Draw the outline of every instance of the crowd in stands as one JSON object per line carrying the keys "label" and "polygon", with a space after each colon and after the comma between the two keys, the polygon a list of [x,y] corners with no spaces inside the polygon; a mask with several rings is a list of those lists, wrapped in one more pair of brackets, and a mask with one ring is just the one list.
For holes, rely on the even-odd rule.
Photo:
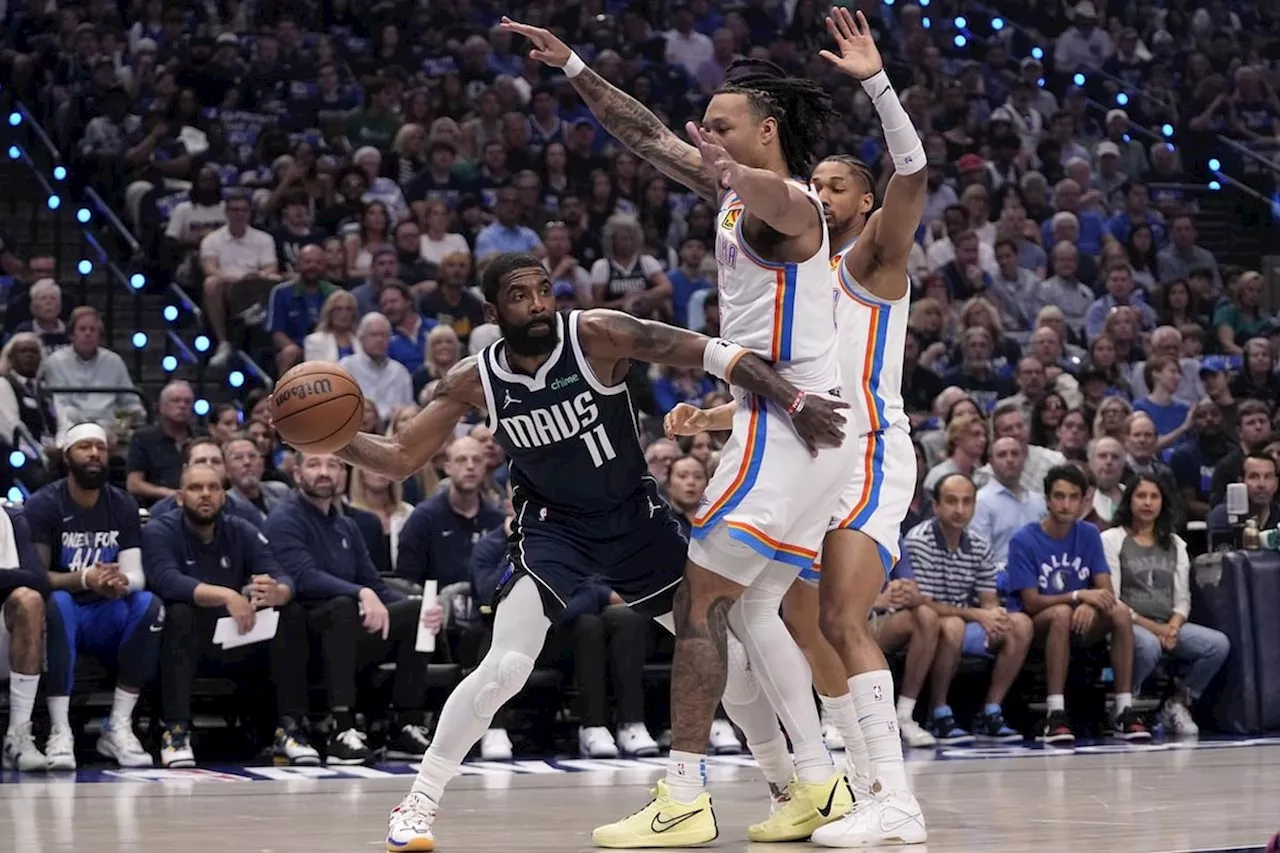
{"label": "crowd in stands", "polygon": [[[1044,657],[1049,712],[1039,738],[1061,743],[1073,733],[1062,698],[1073,637],[1110,643],[1116,734],[1141,740],[1151,725],[1131,704],[1165,652],[1185,665],[1159,712],[1169,732],[1193,733],[1195,704],[1229,654],[1223,636],[1190,621],[1189,558],[1234,534],[1224,506],[1227,485],[1243,481],[1259,529],[1280,524],[1280,317],[1261,271],[1225,265],[1198,241],[1196,194],[1208,141],[1220,132],[1264,152],[1280,148],[1275,12],[1261,4],[1047,3],[1005,13],[1043,35],[1033,54],[1012,26],[962,45],[953,18],[974,12],[957,0],[861,4],[928,153],[928,198],[909,269],[914,291],[903,388],[917,449],[917,493],[904,527],[904,556],[873,617],[885,649],[906,651],[898,715],[910,746],[1022,738],[1003,721],[1002,704],[1030,654]],[[525,250],[543,259],[562,309],[605,306],[717,334],[716,211],[618,147],[561,76],[524,56],[524,45],[496,26],[500,12],[554,28],[601,74],[677,125],[697,116],[735,58],[764,57],[795,73],[823,77],[824,7],[810,0],[725,7],[702,0],[518,4],[501,10],[479,2],[121,4],[94,1],[10,10],[0,59],[83,180],[117,205],[161,269],[200,302],[216,343],[210,366],[224,369],[243,347],[280,372],[304,359],[338,361],[365,393],[364,430],[395,434],[454,363],[498,338],[475,284],[494,254]],[[429,739],[413,583],[436,582],[441,607],[426,609],[452,661],[475,665],[510,512],[503,453],[478,412],[430,466],[401,484],[283,448],[268,424],[261,390],[194,417],[190,385],[167,384],[151,425],[134,397],[112,391],[48,392],[47,387],[131,387],[127,365],[102,342],[101,316],[59,289],[57,262],[1,239],[0,263],[20,280],[9,300],[0,370],[0,439],[46,457],[52,482],[11,515],[14,537],[35,542],[45,597],[11,594],[7,608],[89,621],[99,602],[125,602],[110,628],[66,632],[67,646],[113,655],[149,624],[150,595],[169,612],[149,674],[122,671],[100,750],[122,762],[145,760],[128,721],[138,691],[158,675],[164,763],[191,763],[189,685],[208,662],[255,668],[275,685],[278,753],[298,762],[319,760],[302,719],[319,710],[335,721],[323,750],[329,761],[364,761],[370,746],[357,721],[355,677],[373,662],[396,661],[390,749],[419,756]],[[574,672],[584,755],[653,754],[641,680],[658,634],[606,596],[564,619],[564,642],[547,653]],[[660,439],[661,416],[678,403],[724,403],[726,391],[700,372],[635,366],[628,381],[642,417],[650,469],[680,514],[694,512],[725,435]],[[839,111],[822,153],[855,152],[885,182],[890,168],[869,101],[848,79],[829,81]],[[264,604],[280,612],[276,639],[236,654],[209,644],[212,616],[226,611],[243,627]],[[119,531],[119,552],[141,549],[146,576],[124,577],[124,558],[75,552],[49,503],[86,518],[80,532]],[[959,721],[946,694],[962,657],[990,660],[992,676],[981,714]],[[1074,72],[1102,72],[1133,90],[1128,107],[1098,112]],[[328,708],[308,708],[296,662],[309,654],[322,661]],[[512,741],[496,728],[481,743],[485,757],[510,756]],[[46,684],[55,734],[66,720],[58,683]],[[67,443],[88,421],[103,426],[102,444]],[[713,752],[741,749],[728,725],[716,724]],[[35,749],[11,699],[10,736]],[[1147,143],[1137,129],[1168,123],[1170,138]],[[89,457],[114,487],[85,485]],[[66,741],[51,736],[44,754],[66,764]],[[33,671],[14,642],[12,672]],[[139,505],[151,519],[132,533]]]}

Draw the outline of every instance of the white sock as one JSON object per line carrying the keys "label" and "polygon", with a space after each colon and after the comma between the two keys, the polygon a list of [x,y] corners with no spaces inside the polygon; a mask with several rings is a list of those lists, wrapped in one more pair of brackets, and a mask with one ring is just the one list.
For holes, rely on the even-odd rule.
{"label": "white sock", "polygon": [[40,675],[29,675],[11,671],[9,685],[10,699],[8,733],[12,733],[21,725],[30,721],[35,703],[39,683]]}
{"label": "white sock", "polygon": [[905,722],[913,720],[913,716],[917,701],[916,699],[904,696],[899,696],[897,700],[896,709],[896,713],[897,719],[901,722]]}
{"label": "white sock", "polygon": [[51,696],[46,699],[51,725],[55,728],[70,729],[69,716],[69,696]]}
{"label": "white sock", "polygon": [[690,804],[703,792],[707,784],[706,755],[671,750],[667,763],[666,780],[669,796],[678,802]]}
{"label": "white sock", "polygon": [[870,787],[871,763],[865,737],[857,718],[857,712],[850,694],[837,697],[820,696],[819,697],[824,708],[844,740],[850,775],[850,783],[855,791],[866,791]]}
{"label": "white sock", "polygon": [[112,722],[127,727],[132,728],[132,716],[139,697],[139,693],[131,693],[117,686],[114,691],[111,718]]}
{"label": "white sock", "polygon": [[1114,705],[1113,709],[1114,713],[1117,717],[1126,710],[1132,707],[1133,701],[1132,693],[1116,693],[1114,699]]}
{"label": "white sock", "polygon": [[1060,712],[1065,712],[1065,698],[1063,694],[1049,694],[1046,698],[1046,711],[1051,712],[1057,711]]}
{"label": "white sock", "polygon": [[872,777],[890,790],[910,790],[904,765],[900,731],[894,706],[892,675],[888,669],[866,672],[849,679],[850,691],[864,735],[872,769]]}
{"label": "white sock", "polygon": [[786,739],[779,730],[773,739],[762,744],[747,744],[750,750],[770,785],[779,791],[785,790],[796,772],[795,765],[788,750]]}

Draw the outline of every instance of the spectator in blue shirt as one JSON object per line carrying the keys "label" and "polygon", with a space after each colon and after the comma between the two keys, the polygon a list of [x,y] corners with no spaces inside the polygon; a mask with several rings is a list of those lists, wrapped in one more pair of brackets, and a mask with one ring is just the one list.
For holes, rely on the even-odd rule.
{"label": "spectator in blue shirt", "polygon": [[696,292],[712,289],[713,283],[702,273],[702,263],[708,247],[699,235],[689,235],[684,238],[679,248],[679,266],[669,272],[668,276],[672,289],[673,324],[685,328],[689,328],[688,308],[690,300]]}
{"label": "spectator in blue shirt", "polygon": [[[224,512],[226,495],[219,473],[207,466],[193,466],[184,470],[179,492],[180,510],[149,521],[142,536],[148,582],[165,604],[166,617],[161,656],[161,704],[165,727],[162,737],[161,762],[164,767],[188,767],[196,765],[190,742],[191,692],[198,673],[210,669],[226,672],[228,667],[251,671],[257,681],[267,680],[273,686],[279,722],[274,743],[275,753],[295,764],[319,764],[319,757],[298,725],[307,711],[307,645],[302,611],[294,601],[294,581],[282,571],[266,538],[253,526]],[[227,649],[213,641],[218,619],[230,617],[241,634],[253,629],[261,608],[275,608],[280,622],[274,636],[265,641]]]}
{"label": "spectator in blue shirt", "polygon": [[1157,356],[1146,361],[1143,371],[1144,381],[1151,390],[1148,396],[1135,402],[1132,410],[1147,414],[1156,428],[1158,436],[1158,446],[1160,450],[1175,447],[1190,433],[1192,425],[1191,406],[1174,398],[1182,381],[1182,370],[1177,359]]}
{"label": "spectator in blue shirt", "polygon": [[302,247],[297,255],[297,278],[276,284],[270,292],[264,328],[272,337],[276,350],[277,369],[281,374],[302,360],[304,340],[315,328],[325,301],[337,289],[336,285],[322,279],[326,264],[323,248],[315,243]]}
{"label": "spectator in blue shirt", "polygon": [[450,479],[448,489],[432,496],[417,506],[400,531],[396,571],[399,576],[417,583],[434,579],[441,589],[454,584],[468,582],[472,550],[485,534],[503,525],[503,512],[484,501],[481,491],[486,471],[486,456],[483,446],[475,438],[463,437],[452,442],[447,449],[446,473]]}
{"label": "spectator in blue shirt", "polygon": [[49,582],[22,510],[15,507],[5,507],[0,520],[0,556],[0,632],[8,649],[7,659],[0,659],[0,672],[7,672],[9,683],[8,725],[4,739],[1,765],[5,770],[42,771],[47,769],[47,758],[37,748],[32,731],[31,716],[36,700],[44,657],[45,598],[50,592]]}
{"label": "spectator in blue shirt", "polygon": [[411,292],[405,284],[397,279],[385,283],[378,296],[378,309],[387,319],[391,326],[391,338],[388,348],[388,356],[404,365],[411,373],[422,367],[426,358],[428,335],[437,324],[436,320],[426,318],[416,310]]}
{"label": "spectator in blue shirt", "polygon": [[[307,612],[308,629],[318,637],[323,656],[328,700],[336,724],[327,746],[328,763],[361,764],[370,757],[365,734],[357,728],[354,713],[357,677],[390,659],[396,662],[392,701],[397,711],[390,749],[395,755],[418,760],[429,745],[423,714],[428,658],[415,650],[421,600],[407,598],[378,575],[357,525],[340,510],[340,487],[346,480],[345,464],[334,455],[299,453],[295,469],[299,491],[271,511],[264,528],[283,567],[295,580],[298,598]],[[423,621],[431,630],[438,630],[443,619],[439,606],[428,608]]]}
{"label": "spectator in blue shirt", "polygon": [[1085,474],[1072,465],[1054,466],[1046,476],[1044,486],[1048,515],[1040,522],[1027,525],[1012,536],[1007,568],[1010,591],[1019,595],[1026,612],[1032,617],[1037,641],[1044,645],[1047,689],[1047,716],[1037,740],[1047,744],[1074,742],[1074,735],[1065,709],[1064,692],[1073,642],[1090,645],[1110,636],[1110,658],[1115,680],[1116,736],[1132,741],[1150,739],[1150,733],[1132,705],[1133,631],[1128,607],[1117,604],[1098,529],[1090,523],[1079,521],[1088,484]]}
{"label": "spectator in blue shirt", "polygon": [[1238,446],[1226,435],[1224,415],[1218,404],[1207,398],[1192,408],[1192,437],[1179,445],[1170,459],[1170,465],[1187,511],[1187,520],[1205,520],[1211,509],[1210,501],[1215,467],[1227,456],[1239,452]]}
{"label": "spectator in blue shirt", "polygon": [[[225,489],[229,484],[223,450],[212,436],[195,436],[183,445],[183,470],[196,466],[204,466],[212,468],[222,480]],[[242,519],[255,527],[260,527],[265,516],[252,504],[231,491],[227,491],[224,510],[226,514]],[[154,504],[149,510],[151,519],[182,511],[176,493]],[[250,443],[246,438],[240,441]]]}
{"label": "spectator in blue shirt", "polygon": [[1039,522],[1047,512],[1043,495],[1038,491],[1030,491],[1021,483],[1026,465],[1026,447],[1015,438],[1007,436],[998,438],[991,446],[990,459],[992,478],[978,491],[973,519],[969,529],[984,538],[990,546],[992,557],[999,566],[1007,562],[1010,540],[1015,532],[1030,523]]}
{"label": "spectator in blue shirt", "polygon": [[1119,263],[1112,266],[1106,271],[1105,280],[1107,295],[1095,300],[1087,309],[1084,319],[1084,331],[1087,338],[1091,340],[1103,333],[1108,316],[1118,307],[1126,306],[1132,309],[1142,331],[1150,331],[1155,328],[1158,321],[1155,311],[1145,302],[1140,294],[1134,293],[1133,275],[1130,267]]}
{"label": "spectator in blue shirt", "polygon": [[26,503],[25,512],[42,565],[50,572],[51,605],[48,609],[48,704],[53,727],[45,754],[56,769],[74,769],[75,761],[68,712],[77,652],[82,650],[109,663],[118,662],[117,682],[111,712],[96,749],[126,767],[149,767],[154,763],[133,732],[132,715],[141,691],[154,679],[159,653],[163,610],[160,600],[144,589],[139,512],[136,501],[124,491],[106,482],[108,450],[105,431],[97,424],[83,423],[68,430],[63,446],[69,476],[39,489]]}
{"label": "spectator in blue shirt", "polygon": [[508,252],[522,252],[532,254],[540,258],[546,251],[536,232],[525,226],[518,224],[520,211],[517,190],[513,187],[503,187],[497,190],[494,208],[496,220],[485,226],[476,236],[474,255],[479,266],[496,254]]}
{"label": "spectator in blue shirt", "polygon": [[1109,232],[1122,244],[1127,242],[1130,232],[1135,224],[1142,223],[1149,225],[1157,247],[1162,248],[1166,245],[1168,235],[1166,226],[1159,214],[1150,210],[1150,196],[1148,187],[1145,183],[1130,179],[1123,187],[1124,207],[1113,214],[1107,224]]}
{"label": "spectator in blue shirt", "polygon": [[[1054,200],[1056,212],[1071,212],[1076,218],[1078,225],[1078,235],[1076,243],[1079,252],[1090,257],[1096,257],[1101,253],[1102,239],[1108,230],[1101,216],[1094,210],[1081,208],[1082,188],[1074,179],[1064,178],[1054,186]],[[1054,247],[1058,241],[1053,238],[1054,218],[1049,218],[1041,226],[1042,242],[1045,247]]]}

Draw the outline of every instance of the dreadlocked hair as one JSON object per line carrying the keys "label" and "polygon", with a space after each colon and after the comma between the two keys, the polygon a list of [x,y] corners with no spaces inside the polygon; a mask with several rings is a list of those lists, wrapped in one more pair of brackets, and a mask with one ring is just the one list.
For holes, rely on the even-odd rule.
{"label": "dreadlocked hair", "polygon": [[773,117],[779,124],[779,140],[788,169],[793,175],[807,176],[815,164],[817,147],[824,138],[828,123],[835,115],[830,96],[819,84],[806,78],[790,76],[775,64],[766,60],[742,59],[732,63],[727,70],[725,84],[718,90],[723,93],[740,93],[745,95],[757,118]]}

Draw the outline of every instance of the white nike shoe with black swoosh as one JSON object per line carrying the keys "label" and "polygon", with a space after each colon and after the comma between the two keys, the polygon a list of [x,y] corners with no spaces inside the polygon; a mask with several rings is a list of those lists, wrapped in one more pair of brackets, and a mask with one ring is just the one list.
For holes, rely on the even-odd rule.
{"label": "white nike shoe with black swoosh", "polygon": [[835,848],[851,848],[875,846],[920,844],[928,840],[925,823],[919,803],[909,791],[885,791],[878,780],[872,786],[871,796],[861,802],[841,820],[820,827],[813,832],[810,841],[820,846]]}

